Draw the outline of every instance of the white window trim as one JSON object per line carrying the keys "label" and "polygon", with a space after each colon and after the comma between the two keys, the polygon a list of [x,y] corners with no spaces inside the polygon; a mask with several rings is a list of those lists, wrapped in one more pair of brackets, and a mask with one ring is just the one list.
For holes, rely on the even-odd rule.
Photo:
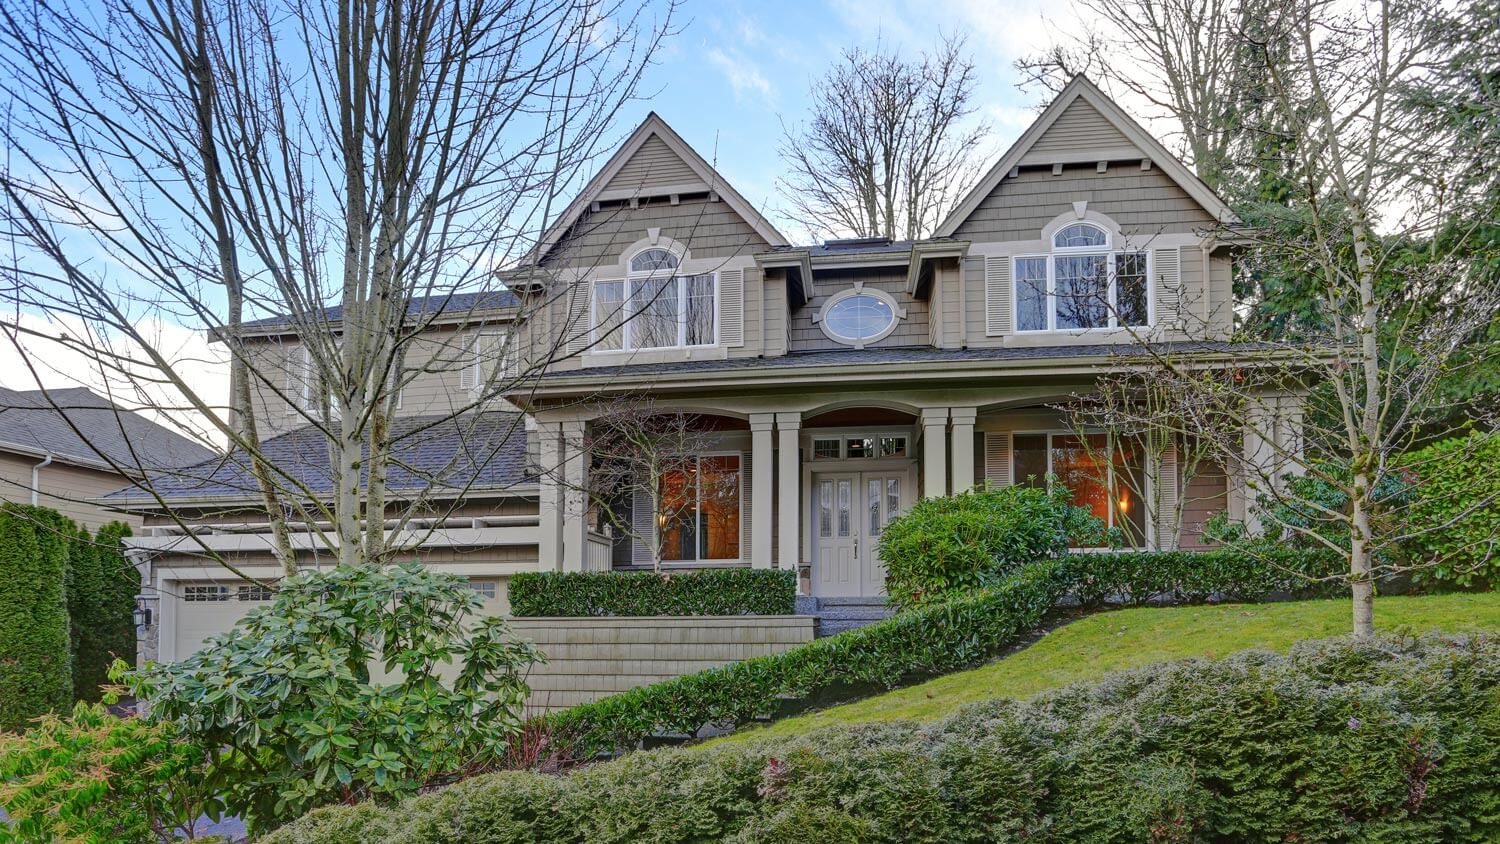
{"label": "white window trim", "polygon": [[[858,349],[883,340],[896,330],[900,323],[907,315],[906,309],[900,306],[889,293],[874,287],[866,288],[863,282],[856,281],[852,287],[840,291],[827,298],[812,318],[827,337],[835,342]],[[837,304],[847,299],[863,295],[878,299],[889,307],[893,315],[892,322],[882,331],[867,338],[851,338],[838,334],[830,328],[825,318],[828,311]]]}
{"label": "white window trim", "polygon": [[[701,461],[705,458],[728,456],[735,456],[739,459],[738,477],[739,475],[738,490],[739,496],[737,504],[741,535],[740,556],[731,558],[679,560],[662,560],[663,567],[695,567],[715,565],[728,565],[743,561],[744,557],[743,535],[745,512],[744,506],[746,493],[745,484],[745,452],[741,450],[700,451],[691,456],[699,463],[701,476]],[[701,484],[697,489],[696,512],[701,512],[702,500]],[[660,512],[653,514],[653,524],[660,524]],[[660,498],[659,489],[655,497]],[[657,537],[658,546],[662,540]]]}
{"label": "white window trim", "polygon": [[[1011,317],[1014,333],[1027,335],[1125,332],[1132,329],[1149,329],[1156,325],[1156,308],[1154,284],[1154,250],[1147,248],[1134,249],[1113,247],[1113,240],[1108,231],[1096,226],[1106,233],[1107,247],[1077,247],[1055,248],[1050,251],[1015,255],[1011,257],[1010,275]],[[1056,264],[1053,258],[1100,255],[1106,257],[1109,275],[1109,289],[1108,326],[1085,328],[1057,328]],[[1147,319],[1145,325],[1123,326],[1117,324],[1118,304],[1117,274],[1115,270],[1117,256],[1124,254],[1145,255],[1146,265],[1145,275],[1147,310]],[[1019,290],[1019,263],[1024,260],[1041,259],[1046,267],[1046,306],[1047,326],[1040,329],[1020,329]]]}
{"label": "white window trim", "polygon": [[[683,269],[688,259],[676,250],[663,246],[650,246],[634,251],[626,257],[623,263],[627,270],[634,259],[642,253],[654,249],[663,249],[677,257],[678,265],[669,271],[657,270],[627,272],[621,277],[596,279],[590,282],[590,353],[606,355],[679,349],[697,349],[719,347],[721,297],[720,274],[716,269],[706,272],[691,272]],[[633,346],[633,326],[635,314],[632,310],[634,284],[644,281],[656,281],[667,279],[675,283],[677,290],[677,342],[671,345],[659,346]],[[712,316],[712,337],[708,343],[687,344],[687,315],[688,311],[687,278],[709,276],[713,287]],[[600,334],[600,322],[598,286],[603,284],[620,284],[622,289],[621,318],[617,331],[620,338],[620,348],[599,348],[604,335]]]}
{"label": "white window trim", "polygon": [[[299,346],[300,352],[299,364],[301,369],[299,379],[299,390],[296,407],[288,406],[288,414],[297,414],[309,416],[318,416],[322,409],[313,402],[313,383],[316,379],[310,348],[305,342]],[[340,414],[338,406],[330,390],[329,397],[329,413],[332,421],[338,421]],[[342,339],[340,335],[335,346],[336,353],[341,353]]]}
{"label": "white window trim", "polygon": [[475,395],[481,394],[487,381],[484,371],[484,356],[487,338],[498,338],[499,358],[496,363],[503,377],[508,377],[513,371],[509,357],[512,350],[507,345],[509,339],[509,331],[502,329],[483,329],[470,332],[466,353],[468,360],[463,364],[473,382],[468,391]]}

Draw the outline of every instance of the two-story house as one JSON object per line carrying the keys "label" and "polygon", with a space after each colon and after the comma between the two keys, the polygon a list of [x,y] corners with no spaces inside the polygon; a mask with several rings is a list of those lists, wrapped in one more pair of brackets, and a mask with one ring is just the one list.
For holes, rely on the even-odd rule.
{"label": "two-story house", "polygon": [[[877,596],[884,582],[875,547],[882,527],[918,500],[989,484],[1057,482],[1140,546],[1198,545],[1203,522],[1215,511],[1244,515],[1244,496],[1232,465],[1180,476],[1168,456],[1142,483],[1142,458],[1103,434],[1075,431],[1057,407],[1093,387],[1102,371],[1125,365],[1142,338],[1206,365],[1234,365],[1230,245],[1220,233],[1233,214],[1193,173],[1087,80],[1078,77],[1056,98],[927,240],[861,239],[794,246],[665,122],[649,115],[540,240],[476,327],[472,307],[450,325],[434,320],[431,377],[402,398],[403,425],[454,406],[476,380],[469,358],[441,350],[476,348],[480,335],[508,336],[521,370],[534,373],[508,399],[518,411],[489,411],[500,446],[483,482],[471,485],[422,555],[434,566],[465,574],[504,611],[506,576],[524,570],[602,570],[649,565],[652,553],[638,537],[654,536],[667,567],[749,566],[795,568],[803,591],[814,596]],[[633,397],[649,397],[653,408],[693,413],[713,434],[691,467],[663,479],[674,513],[654,513],[649,495],[625,496],[614,515],[634,531],[609,531],[589,503],[590,431],[600,414]],[[159,531],[135,543],[162,598],[162,658],[182,654],[238,616],[236,600],[260,596],[209,564],[158,516]],[[244,473],[227,470],[176,500],[225,525],[219,541],[254,573],[275,576]],[[272,320],[265,325],[267,364],[290,372],[282,398],[289,430],[267,447],[296,452],[307,431],[296,403],[297,338]],[[1178,524],[1151,513],[1140,491],[1156,501],[1189,501]],[[437,461],[459,444],[436,442],[423,449]],[[1286,436],[1280,424],[1271,432],[1246,432],[1247,449],[1261,436]],[[153,510],[153,503],[120,499],[116,505]]]}

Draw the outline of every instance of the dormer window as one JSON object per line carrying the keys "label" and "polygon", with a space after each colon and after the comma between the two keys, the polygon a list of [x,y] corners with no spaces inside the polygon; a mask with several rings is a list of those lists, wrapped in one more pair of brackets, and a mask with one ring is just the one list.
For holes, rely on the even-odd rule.
{"label": "dormer window", "polygon": [[627,279],[594,281],[592,301],[595,351],[618,351],[706,346],[717,343],[717,273],[677,275],[681,258],[670,250],[652,247],[629,257]]}
{"label": "dormer window", "polygon": [[1065,225],[1051,236],[1051,254],[1015,257],[1013,266],[1015,330],[1022,332],[1067,331],[1144,327],[1150,323],[1149,256],[1145,251],[1113,250],[1111,234],[1105,228],[1084,221]]}

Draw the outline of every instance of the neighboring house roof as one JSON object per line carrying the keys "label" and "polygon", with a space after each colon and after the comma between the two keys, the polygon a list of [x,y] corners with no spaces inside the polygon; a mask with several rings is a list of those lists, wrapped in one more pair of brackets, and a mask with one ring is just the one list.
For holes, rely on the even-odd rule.
{"label": "neighboring house roof", "polygon": [[[646,363],[549,372],[541,376],[542,381],[566,379],[609,379],[620,376],[638,376],[658,374],[733,372],[748,370],[780,370],[826,367],[849,368],[918,364],[933,366],[963,362],[1042,361],[1065,358],[1099,358],[1140,356],[1147,350],[1135,345],[1094,343],[1050,346],[948,349],[919,346],[807,351],[761,358],[754,357]],[[1274,350],[1281,347],[1270,344],[1199,341],[1177,341],[1155,344],[1151,348],[1152,353],[1214,355]]]}
{"label": "neighboring house roof", "polygon": [[[455,417],[447,415],[397,417],[392,424],[390,462],[386,487],[393,494],[423,492],[434,497],[508,488],[535,482],[526,460],[526,431],[521,413],[497,411]],[[238,449],[227,455],[152,477],[151,489],[166,500],[258,499],[260,489],[250,472],[247,453]],[[278,470],[315,495],[332,494],[333,483],[326,437],[316,426],[307,425],[262,442],[261,452]],[[152,494],[135,486],[110,493],[102,500],[112,505],[157,504]],[[290,482],[283,479],[277,483],[290,489]]]}
{"label": "neighboring house roof", "polygon": [[[446,294],[412,298],[408,304],[407,317],[427,317],[445,314],[462,314],[472,311],[494,310],[519,307],[519,299],[511,290],[501,290]],[[294,324],[290,316],[281,315],[245,322],[244,326],[248,328],[271,327]],[[335,305],[324,309],[324,318],[331,323],[342,319],[342,307]]]}
{"label": "neighboring house roof", "polygon": [[0,388],[0,449],[51,457],[58,461],[111,471],[123,470],[131,474],[198,463],[212,456],[215,452],[133,411],[118,407],[107,399],[81,388],[22,391]]}
{"label": "neighboring house roof", "polygon": [[[935,235],[941,237],[952,236],[958,228],[1000,184],[1012,169],[1023,164],[1027,154],[1074,101],[1083,100],[1092,106],[1140,152],[1143,158],[1148,158],[1217,220],[1223,223],[1233,222],[1236,218],[1229,206],[1203,181],[1087,78],[1079,75],[1074,77],[1037,119],[996,163],[976,186],[937,228]],[[1101,153],[1080,156],[1079,162],[1100,157]],[[1108,158],[1118,158],[1120,150],[1109,150]]]}
{"label": "neighboring house roof", "polygon": [[[688,193],[698,191],[714,191],[763,238],[773,246],[785,246],[789,243],[770,222],[660,117],[653,110],[643,121],[548,229],[522,264],[533,265],[541,261],[594,201],[652,195],[646,188],[656,192]],[[651,184],[620,186],[611,184],[634,155],[653,137],[664,143],[691,171],[698,181],[690,184],[662,186]]]}

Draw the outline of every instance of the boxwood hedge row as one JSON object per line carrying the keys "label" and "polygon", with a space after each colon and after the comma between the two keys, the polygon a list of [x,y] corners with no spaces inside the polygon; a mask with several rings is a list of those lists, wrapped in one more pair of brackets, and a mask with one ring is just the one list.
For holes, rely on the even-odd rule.
{"label": "boxwood hedge row", "polygon": [[518,617],[758,615],[782,615],[794,613],[796,583],[794,573],[789,570],[732,568],[703,570],[682,573],[620,572],[521,573],[511,578],[509,589],[511,612]]}
{"label": "boxwood hedge row", "polygon": [[798,736],[702,750],[678,749],[639,753],[562,776],[515,772],[486,775],[387,808],[370,804],[319,810],[267,836],[266,844],[437,844],[441,842],[889,842],[1130,842],[1245,841],[1480,842],[1500,839],[1500,655],[1500,639],[1479,637],[1302,643],[1285,656],[1256,652],[1153,666],[1019,702],[1001,699],[976,705],[938,723],[837,727]]}

